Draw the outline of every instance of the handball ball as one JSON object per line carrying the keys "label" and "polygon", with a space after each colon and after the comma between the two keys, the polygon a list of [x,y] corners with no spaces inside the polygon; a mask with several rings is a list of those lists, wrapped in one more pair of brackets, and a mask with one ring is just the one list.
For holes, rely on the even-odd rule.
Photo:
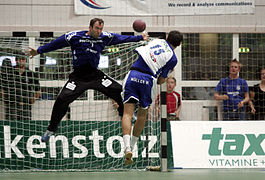
{"label": "handball ball", "polygon": [[133,29],[137,32],[143,32],[146,28],[146,23],[144,21],[140,20],[135,20],[133,23]]}

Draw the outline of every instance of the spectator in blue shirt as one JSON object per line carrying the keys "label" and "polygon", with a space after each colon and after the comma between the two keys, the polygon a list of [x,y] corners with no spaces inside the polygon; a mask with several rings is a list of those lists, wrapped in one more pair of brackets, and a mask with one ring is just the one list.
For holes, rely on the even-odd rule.
{"label": "spectator in blue shirt", "polygon": [[214,99],[217,100],[223,100],[223,119],[224,121],[235,120],[245,120],[245,113],[246,109],[245,104],[248,103],[249,99],[249,89],[247,84],[245,80],[240,78],[239,79],[239,74],[241,67],[242,66],[240,62],[235,59],[230,62],[229,71],[229,76],[220,80],[215,90]]}

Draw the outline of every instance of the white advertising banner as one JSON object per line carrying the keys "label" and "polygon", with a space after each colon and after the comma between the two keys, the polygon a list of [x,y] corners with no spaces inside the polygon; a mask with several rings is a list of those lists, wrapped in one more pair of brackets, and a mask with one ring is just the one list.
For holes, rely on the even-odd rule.
{"label": "white advertising banner", "polygon": [[265,134],[265,121],[243,121],[227,122],[229,121],[222,122],[218,121],[212,122],[204,122],[194,121],[180,122],[174,121],[170,122],[171,128],[172,145],[174,168],[265,168],[265,140],[264,142]]}
{"label": "white advertising banner", "polygon": [[75,14],[80,15],[106,15],[129,16],[133,16],[172,15],[192,15],[227,14],[249,14],[254,13],[255,9],[254,0],[74,0],[74,4]]}

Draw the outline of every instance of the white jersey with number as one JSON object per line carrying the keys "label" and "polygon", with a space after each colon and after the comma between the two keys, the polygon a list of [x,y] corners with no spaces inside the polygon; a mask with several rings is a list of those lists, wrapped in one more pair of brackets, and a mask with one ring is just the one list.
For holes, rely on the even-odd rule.
{"label": "white jersey with number", "polygon": [[[166,40],[160,39],[155,39],[151,41],[147,44],[147,45],[136,48],[136,50],[138,53],[143,59],[155,76],[156,75],[160,73],[159,71],[167,64],[170,66],[172,64],[176,65],[177,61],[177,59],[174,52],[172,48],[167,42]],[[175,61],[175,63],[171,64],[173,63],[169,63],[169,61]],[[172,70],[174,67],[173,65]]]}

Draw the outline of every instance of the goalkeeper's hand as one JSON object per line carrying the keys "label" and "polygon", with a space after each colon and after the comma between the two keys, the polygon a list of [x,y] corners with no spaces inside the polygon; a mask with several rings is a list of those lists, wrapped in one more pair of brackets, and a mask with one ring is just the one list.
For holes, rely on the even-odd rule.
{"label": "goalkeeper's hand", "polygon": [[143,38],[143,40],[148,41],[149,40],[149,36],[147,32],[144,31],[142,34]]}
{"label": "goalkeeper's hand", "polygon": [[27,56],[31,58],[37,55],[38,54],[37,50],[31,47],[29,47],[29,49],[25,52]]}

